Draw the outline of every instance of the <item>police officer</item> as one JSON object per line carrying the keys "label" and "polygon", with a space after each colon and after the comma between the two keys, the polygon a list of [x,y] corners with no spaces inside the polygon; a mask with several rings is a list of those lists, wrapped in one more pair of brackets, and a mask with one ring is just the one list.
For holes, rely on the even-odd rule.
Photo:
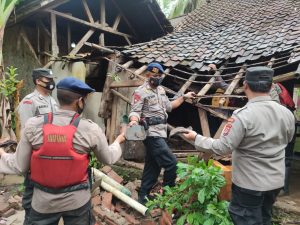
{"label": "police officer", "polygon": [[14,154],[8,154],[1,150],[0,169],[3,168],[11,173],[26,173],[30,168],[31,174],[31,178],[34,183],[34,189],[30,214],[30,222],[35,225],[57,225],[61,216],[65,225],[94,225],[94,219],[92,215],[91,208],[90,197],[91,197],[87,170],[89,161],[88,158],[90,152],[94,152],[96,158],[104,163],[109,164],[116,162],[120,157],[122,153],[120,145],[125,139],[123,133],[118,136],[113,144],[112,143],[109,147],[104,133],[98,125],[89,120],[79,117],[85,106],[85,102],[89,93],[94,92],[94,90],[80,80],[70,77],[60,81],[57,85],[57,96],[60,106],[57,112],[30,118],[26,124],[22,134],[21,139]]}
{"label": "police officer", "polygon": [[55,87],[54,76],[52,70],[43,68],[37,68],[32,71],[33,82],[35,85],[35,90],[31,93],[24,97],[20,103],[17,109],[20,119],[21,124],[21,128],[24,128],[26,121],[30,118],[39,115],[45,114],[49,112],[55,112],[58,106],[55,100],[51,95],[51,93]]}
{"label": "police officer", "polygon": [[[21,125],[21,131],[25,126],[25,124],[29,118],[39,115],[42,115],[51,112],[55,112],[58,106],[55,100],[51,95],[51,93],[55,87],[54,76],[52,70],[43,68],[37,68],[32,71],[32,78],[35,85],[35,90],[31,93],[24,97],[17,108],[17,112],[19,116]],[[24,225],[30,225],[29,220],[29,213],[31,208],[31,204],[33,191],[33,186],[29,179],[26,175],[24,182],[25,189],[23,194],[22,205],[25,210],[25,216]]]}
{"label": "police officer", "polygon": [[148,195],[152,187],[156,183],[162,167],[164,170],[163,186],[174,186],[176,177],[176,166],[177,162],[175,156],[170,150],[165,140],[167,136],[167,122],[168,112],[180,106],[186,98],[191,98],[196,94],[190,92],[182,96],[171,102],[167,96],[164,89],[160,85],[162,81],[162,76],[164,72],[163,67],[158,63],[150,63],[147,67],[147,81],[141,86],[136,89],[133,95],[131,112],[129,113],[130,125],[141,123],[145,124],[147,129],[147,137],[144,142],[146,150],[145,164],[142,179],[141,188],[139,194],[139,203],[145,203],[147,195]]}
{"label": "police officer", "polygon": [[243,85],[245,93],[249,100],[247,104],[242,108],[234,111],[232,116],[223,130],[220,139],[214,139],[200,135],[193,131],[183,135],[190,140],[195,140],[196,149],[221,155],[226,155],[232,152],[232,197],[229,209],[230,215],[235,225],[271,225],[271,217],[272,207],[278,194],[284,183],[285,159],[285,148],[287,144],[293,137],[295,120],[293,114],[285,107],[271,100],[269,93],[272,83],[274,71],[266,67],[253,67],[247,69],[245,79]]}

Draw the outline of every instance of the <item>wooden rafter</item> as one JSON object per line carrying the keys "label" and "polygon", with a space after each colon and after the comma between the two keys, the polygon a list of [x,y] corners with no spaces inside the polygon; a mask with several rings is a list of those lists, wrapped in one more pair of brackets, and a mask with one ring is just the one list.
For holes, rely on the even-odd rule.
{"label": "wooden rafter", "polygon": [[94,29],[90,29],[82,38],[76,45],[74,49],[68,54],[73,55],[75,55],[82,47],[89,38],[93,35],[95,31]]}
{"label": "wooden rafter", "polygon": [[177,96],[180,96],[185,93],[185,92],[191,85],[193,81],[197,78],[197,74],[195,74],[191,76],[180,89],[177,94]]}
{"label": "wooden rafter", "polygon": [[94,23],[88,22],[84,20],[68,15],[65,13],[60,12],[53,10],[46,10],[46,11],[54,14],[58,16],[74,22],[76,22],[83,25],[88,26],[91,28],[97,29],[103,31],[117,35],[130,38],[134,38],[131,35],[127,34],[118,31],[112,30],[114,29],[110,27],[106,27],[101,24],[97,22]]}
{"label": "wooden rafter", "polygon": [[[245,71],[244,67],[242,66],[240,70],[239,70],[237,74],[234,78],[234,79],[229,85],[224,94],[227,95],[233,94],[232,93],[234,89],[235,89],[243,75],[243,74]],[[226,98],[224,97],[220,99],[219,104],[219,105],[223,106],[226,101]]]}
{"label": "wooden rafter", "polygon": [[86,15],[91,23],[94,23],[94,21],[93,17],[89,8],[86,0],[81,0],[84,7],[84,10]]}
{"label": "wooden rafter", "polygon": [[38,20],[38,23],[39,25],[45,33],[46,34],[50,37],[51,37],[51,33],[43,23],[41,20]]}
{"label": "wooden rafter", "polygon": [[121,20],[121,14],[118,14],[118,15],[115,20],[112,28],[114,29],[112,30],[117,30],[119,24]]}
{"label": "wooden rafter", "polygon": [[138,38],[138,35],[133,27],[127,18],[123,13],[119,6],[116,2],[115,0],[111,0],[111,1],[117,9],[119,12],[119,13],[122,17],[127,25],[130,29],[136,38],[137,36]]}

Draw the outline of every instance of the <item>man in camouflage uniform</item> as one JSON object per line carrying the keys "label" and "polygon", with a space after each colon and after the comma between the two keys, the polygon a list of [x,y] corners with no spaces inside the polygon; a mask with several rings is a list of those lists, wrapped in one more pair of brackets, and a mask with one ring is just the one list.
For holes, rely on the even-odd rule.
{"label": "man in camouflage uniform", "polygon": [[222,132],[220,139],[215,139],[203,136],[191,131],[184,135],[187,139],[195,141],[195,146],[199,151],[214,153],[220,155],[226,155],[232,152],[232,198],[229,208],[229,212],[235,225],[271,225],[272,207],[280,190],[284,186],[285,162],[285,149],[287,145],[293,138],[295,127],[295,119],[292,113],[285,107],[273,101],[269,95],[274,71],[267,67],[253,67],[247,69],[245,79],[243,85],[245,93],[249,100],[247,104],[242,108],[234,111],[232,117],[228,119],[228,122]]}
{"label": "man in camouflage uniform", "polygon": [[145,165],[144,168],[141,187],[139,194],[139,202],[145,203],[147,195],[148,195],[152,187],[156,183],[162,167],[165,169],[164,173],[163,186],[174,186],[176,177],[176,166],[177,162],[176,158],[169,148],[165,140],[167,137],[167,124],[168,112],[180,106],[186,98],[193,98],[194,93],[190,92],[182,96],[171,102],[168,98],[163,87],[159,86],[161,84],[164,71],[161,65],[157,63],[150,63],[147,68],[148,73],[147,74],[148,80],[134,92],[131,111],[129,117],[130,121],[130,125],[141,123],[146,124],[147,132],[147,137],[144,142],[146,149]]}
{"label": "man in camouflage uniform", "polygon": [[[35,85],[35,90],[31,93],[24,97],[17,108],[17,112],[19,116],[21,125],[21,132],[24,128],[27,120],[35,116],[42,115],[46,114],[50,112],[56,112],[58,106],[55,100],[51,95],[51,93],[55,87],[54,76],[52,70],[43,68],[37,68],[32,71],[33,82]],[[29,225],[29,213],[31,208],[31,204],[33,191],[33,186],[30,181],[27,175],[24,181],[25,190],[23,195],[22,204],[25,211],[25,216],[24,225]]]}

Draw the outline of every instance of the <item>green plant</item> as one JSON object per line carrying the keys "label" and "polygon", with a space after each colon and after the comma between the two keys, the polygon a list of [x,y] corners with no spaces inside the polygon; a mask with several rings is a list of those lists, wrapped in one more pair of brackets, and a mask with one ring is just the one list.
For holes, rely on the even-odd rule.
{"label": "green plant", "polygon": [[117,82],[121,81],[121,79],[118,74],[107,73],[109,74],[107,76],[112,78],[113,81],[117,81]]}
{"label": "green plant", "polygon": [[178,167],[177,172],[179,180],[178,184],[173,187],[164,187],[164,195],[157,194],[155,199],[151,201],[148,201],[147,206],[152,209],[157,207],[165,209],[169,212],[175,211],[179,217],[176,223],[178,225],[182,225],[187,223],[191,225],[231,225],[232,223],[228,211],[228,201],[218,201],[218,195],[220,190],[225,184],[225,179],[222,175],[221,168],[213,166],[213,161],[211,160],[206,164],[203,160],[199,161],[197,157],[188,157],[188,164],[178,163]]}
{"label": "green plant", "polygon": [[9,71],[5,72],[6,77],[5,75],[1,81],[0,79],[0,93],[4,95],[5,97],[9,97],[13,95],[16,90],[17,90],[16,85],[19,81],[15,77],[19,75],[16,72],[17,70],[18,69],[13,66],[9,66],[11,67],[7,67],[7,70]]}
{"label": "green plant", "polygon": [[101,166],[101,164],[97,159],[94,153],[92,151],[90,154],[90,159],[89,166],[93,168],[99,169]]}

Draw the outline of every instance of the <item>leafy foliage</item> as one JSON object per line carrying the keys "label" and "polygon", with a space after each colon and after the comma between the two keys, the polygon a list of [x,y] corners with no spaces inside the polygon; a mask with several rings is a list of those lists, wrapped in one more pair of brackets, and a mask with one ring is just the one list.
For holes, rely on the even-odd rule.
{"label": "leafy foliage", "polygon": [[90,159],[89,166],[93,168],[99,169],[101,166],[101,164],[97,159],[93,152],[91,152],[90,155]]}
{"label": "leafy foliage", "polygon": [[211,160],[206,164],[203,160],[199,161],[197,157],[190,157],[187,164],[182,163],[178,163],[177,175],[180,180],[176,186],[172,187],[165,187],[163,196],[158,194],[154,200],[148,201],[147,206],[152,209],[158,207],[163,209],[166,208],[170,212],[174,211],[180,216],[176,223],[178,225],[182,225],[187,223],[191,225],[231,225],[232,223],[228,211],[228,201],[218,201],[218,195],[220,190],[225,184],[225,179],[222,175],[221,168],[213,166],[213,161]]}
{"label": "leafy foliage", "polygon": [[121,81],[121,79],[118,74],[107,73],[109,74],[107,76],[112,78],[113,81],[117,81],[117,82]]}
{"label": "leafy foliage", "polygon": [[16,86],[17,85],[19,81],[17,79],[16,81],[16,76],[18,76],[18,74],[16,72],[17,70],[18,69],[13,66],[9,66],[11,67],[7,67],[8,72],[5,72],[6,77],[5,77],[1,80],[0,81],[0,93],[7,97],[8,97],[12,96],[17,89]]}
{"label": "leafy foliage", "polygon": [[157,0],[158,3],[167,17],[170,19],[184,15],[198,8],[206,2],[205,0]]}
{"label": "leafy foliage", "polygon": [[0,28],[5,25],[7,20],[14,8],[16,4],[20,2],[20,0],[0,0]]}

